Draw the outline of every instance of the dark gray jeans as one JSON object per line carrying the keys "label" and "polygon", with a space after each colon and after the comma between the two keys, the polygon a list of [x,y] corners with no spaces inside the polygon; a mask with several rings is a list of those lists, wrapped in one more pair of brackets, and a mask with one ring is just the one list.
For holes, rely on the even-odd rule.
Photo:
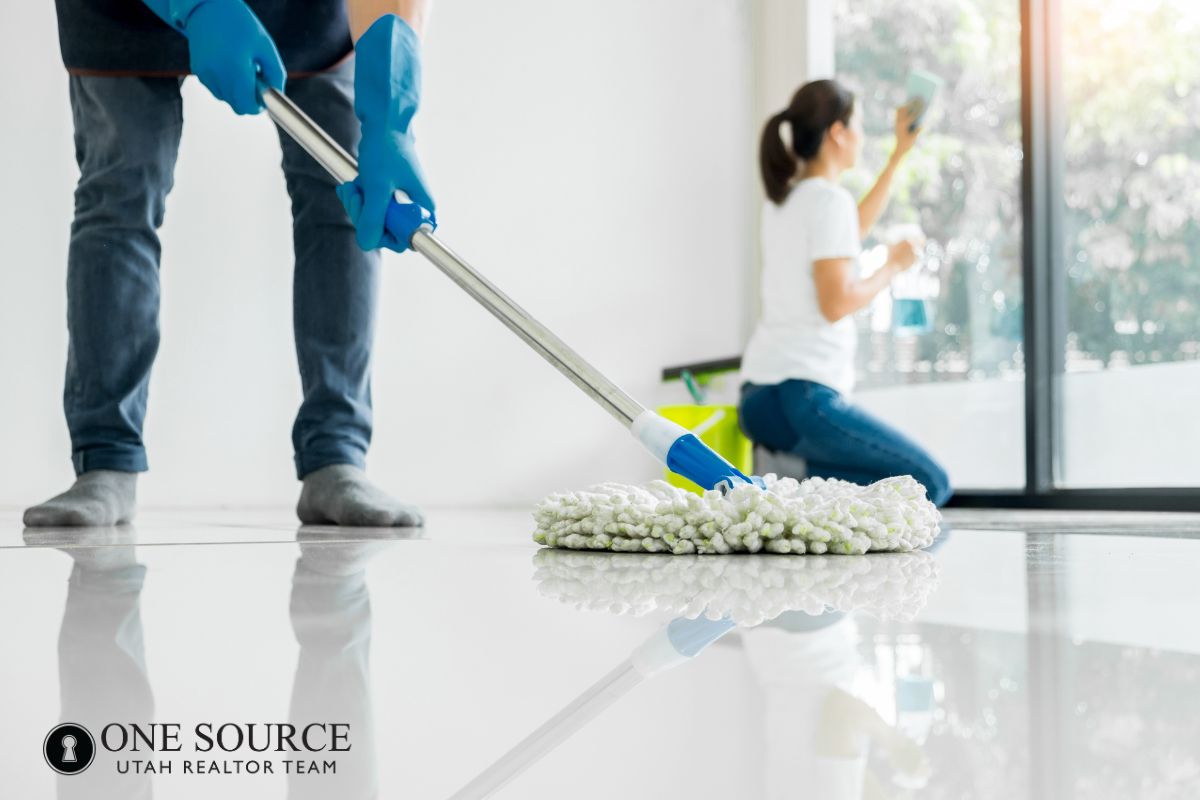
{"label": "dark gray jeans", "polygon": [[[150,371],[159,345],[159,237],[183,125],[179,78],[71,76],[70,87],[79,174],[68,261],[69,350],[64,399],[76,474],[97,469],[143,471],[148,468],[142,436]],[[357,248],[354,229],[334,191],[334,181],[299,147],[281,133],[282,166],[292,204],[295,253],[293,327],[304,397],[292,433],[298,476],[331,464],[363,465],[372,430],[370,368],[378,278],[378,255]],[[350,60],[333,71],[288,82],[288,95],[353,154],[357,150],[359,127],[353,112],[353,66]]]}

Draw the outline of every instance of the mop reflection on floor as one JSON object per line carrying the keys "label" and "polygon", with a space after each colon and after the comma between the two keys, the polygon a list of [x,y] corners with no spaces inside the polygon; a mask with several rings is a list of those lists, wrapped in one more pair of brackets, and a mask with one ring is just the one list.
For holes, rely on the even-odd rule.
{"label": "mop reflection on floor", "polygon": [[[766,713],[768,797],[793,796],[799,758],[821,774],[819,797],[831,800],[860,800],[865,783],[867,742],[880,741],[898,768],[919,781],[926,768],[918,750],[842,687],[846,669],[855,667],[857,636],[851,612],[865,613],[883,620],[909,621],[922,609],[938,583],[937,561],[927,552],[872,554],[854,560],[831,555],[789,560],[765,556],[718,558],[687,556],[666,559],[652,555],[587,553],[543,549],[534,555],[535,581],[542,596],[589,610],[635,617],[657,612],[676,615],[621,663],[452,796],[451,800],[472,800],[489,797],[578,731],[644,680],[689,660],[731,631],[738,630],[752,645],[746,650],[769,698],[779,709],[818,698],[799,728],[787,713]],[[762,642],[749,638],[770,627]],[[789,684],[786,675],[804,676]]]}
{"label": "mop reflection on floor", "polygon": [[832,611],[848,612],[861,611],[883,619],[910,620],[923,607],[937,583],[938,565],[935,557],[925,551],[873,554],[863,559],[826,556],[786,559],[763,556],[654,558],[624,554],[574,552],[545,549],[534,554],[535,576],[539,594],[580,608],[638,617],[656,611],[688,618],[730,619],[739,626],[756,626],[787,611],[802,611],[813,616]]}
{"label": "mop reflection on floor", "polygon": [[[353,733],[353,748],[339,754],[336,772],[297,774],[288,770],[288,797],[297,800],[335,797],[357,800],[378,797],[379,790],[368,655],[371,637],[371,611],[365,569],[368,562],[395,540],[380,538],[335,543],[320,530],[300,529],[299,554],[292,577],[289,613],[293,632],[300,646],[287,721],[301,731],[309,722],[345,721]],[[147,729],[155,720],[155,702],[146,658],[140,604],[148,569],[137,561],[135,527],[123,526],[107,528],[28,529],[24,538],[27,546],[59,546],[73,561],[58,644],[62,720],[80,723],[95,734],[111,722],[137,722]],[[129,755],[98,747],[93,765],[86,772],[58,778],[58,798],[138,800],[153,797],[154,771],[118,770],[116,761]]]}

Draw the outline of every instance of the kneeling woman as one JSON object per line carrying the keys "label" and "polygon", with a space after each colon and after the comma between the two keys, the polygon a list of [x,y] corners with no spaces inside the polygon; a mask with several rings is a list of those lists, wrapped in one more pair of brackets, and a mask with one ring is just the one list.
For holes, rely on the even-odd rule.
{"label": "kneeling woman", "polygon": [[[808,475],[866,483],[908,473],[924,485],[932,501],[941,507],[952,493],[945,470],[915,442],[851,404],[857,334],[852,314],[865,307],[900,273],[917,260],[913,242],[892,245],[886,265],[866,278],[859,275],[857,259],[864,238],[886,205],[893,171],[920,134],[909,130],[911,115],[905,108],[897,111],[895,150],[886,169],[860,204],[837,182],[842,172],[854,166],[862,150],[863,130],[853,95],[833,80],[808,82],[796,92],[789,106],[769,120],[762,135],[760,163],[767,196],[762,225],[762,317],[743,357],[740,424],[750,439],[772,450],[788,452],[806,459]],[[791,145],[781,136],[786,125]]]}

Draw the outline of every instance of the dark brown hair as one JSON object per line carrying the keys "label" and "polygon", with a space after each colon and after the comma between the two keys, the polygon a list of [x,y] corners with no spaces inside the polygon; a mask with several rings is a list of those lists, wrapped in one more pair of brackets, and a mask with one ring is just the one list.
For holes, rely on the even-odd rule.
{"label": "dark brown hair", "polygon": [[[760,147],[760,168],[767,196],[777,205],[782,204],[789,195],[799,162],[817,157],[827,131],[837,122],[848,125],[854,110],[855,96],[836,81],[826,79],[810,82],[802,86],[793,96],[787,108],[771,117],[763,129]],[[781,127],[786,122],[791,124],[791,149],[783,141]]]}

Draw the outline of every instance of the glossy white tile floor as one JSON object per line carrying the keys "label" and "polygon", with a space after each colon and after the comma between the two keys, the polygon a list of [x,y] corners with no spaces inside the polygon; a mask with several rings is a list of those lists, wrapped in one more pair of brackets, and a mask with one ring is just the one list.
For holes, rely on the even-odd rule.
{"label": "glossy white tile floor", "polygon": [[[297,529],[285,511],[146,511],[134,530],[23,532],[12,510],[0,514],[0,798],[453,798],[1005,798],[1200,798],[1200,542],[1194,520],[1164,516],[1160,538],[1152,516],[1124,523],[1117,515],[1087,521],[1097,534],[1060,534],[1074,523],[1038,517],[1034,533],[1021,532],[1021,516],[969,512],[933,553],[855,557],[671,557],[537,552],[525,512],[433,512],[421,537],[386,539],[372,532]],[[315,757],[336,763],[336,774],[283,776],[285,753],[193,752],[197,724],[314,722],[347,724],[352,751]],[[58,778],[42,757],[46,733],[63,720],[82,723],[95,735],[107,725],[178,724],[182,753],[100,752],[85,773]],[[649,642],[688,604],[726,610],[744,622],[694,657],[644,678],[629,663],[658,663]],[[185,761],[230,769],[271,761],[275,774],[184,774]],[[170,763],[171,774],[118,774],[120,763]],[[829,603],[847,611],[819,613]]]}

